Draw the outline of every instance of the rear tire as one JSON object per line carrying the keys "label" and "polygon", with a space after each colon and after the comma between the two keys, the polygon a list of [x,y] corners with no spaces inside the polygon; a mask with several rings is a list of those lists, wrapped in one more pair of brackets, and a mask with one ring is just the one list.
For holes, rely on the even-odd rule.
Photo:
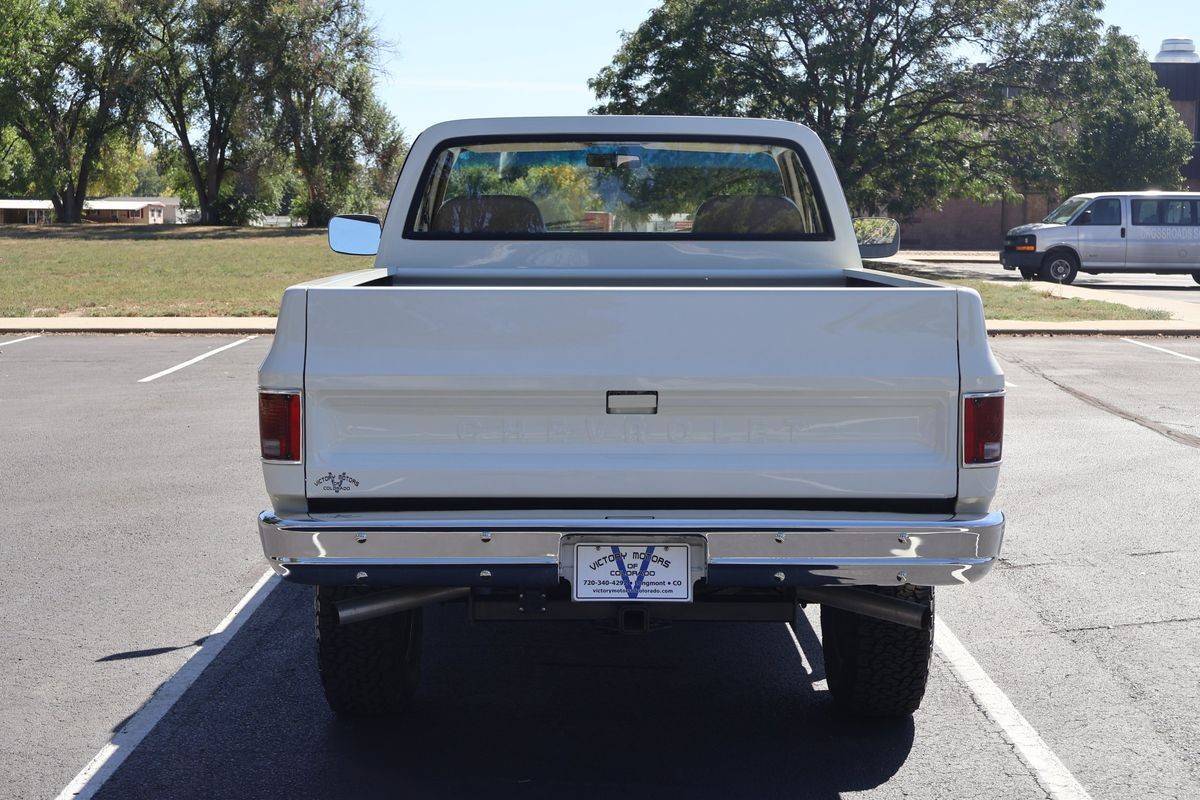
{"label": "rear tire", "polygon": [[1078,273],[1079,263],[1075,255],[1068,251],[1060,250],[1049,253],[1043,260],[1040,276],[1044,280],[1055,283],[1070,284],[1074,281]]}
{"label": "rear tire", "polygon": [[318,667],[327,703],[336,714],[347,716],[374,716],[396,714],[406,710],[419,683],[422,633],[422,610],[418,609],[345,625],[338,625],[335,602],[368,593],[362,587],[317,587],[315,594]]}
{"label": "rear tire", "polygon": [[[924,631],[864,616],[832,607],[821,606],[822,641],[827,681],[836,706],[842,713],[866,717],[898,717],[912,714],[919,708],[927,685],[933,642],[933,630]],[[860,587],[867,590],[929,605],[932,616],[933,588],[905,585],[897,587]]]}

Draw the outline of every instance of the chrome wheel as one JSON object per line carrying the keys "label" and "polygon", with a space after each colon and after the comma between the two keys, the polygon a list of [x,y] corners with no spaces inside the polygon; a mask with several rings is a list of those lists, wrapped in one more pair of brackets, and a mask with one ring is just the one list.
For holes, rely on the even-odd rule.
{"label": "chrome wheel", "polygon": [[1069,261],[1064,258],[1057,258],[1050,263],[1048,270],[1051,279],[1061,282],[1070,274],[1072,266]]}

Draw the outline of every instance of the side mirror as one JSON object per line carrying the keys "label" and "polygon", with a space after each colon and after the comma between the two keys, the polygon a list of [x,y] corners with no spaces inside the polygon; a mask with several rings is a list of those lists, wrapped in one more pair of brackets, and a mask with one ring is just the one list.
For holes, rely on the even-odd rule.
{"label": "side mirror", "polygon": [[853,218],[853,223],[861,257],[871,259],[886,258],[897,254],[900,245],[899,224],[895,219],[875,217]]}
{"label": "side mirror", "polygon": [[381,223],[377,216],[369,215],[344,215],[334,217],[330,220],[328,230],[328,240],[330,248],[336,252],[349,255],[375,255],[378,251],[381,235]]}
{"label": "side mirror", "polygon": [[1076,219],[1074,224],[1079,225],[1090,225],[1092,218],[1092,209],[1087,209],[1080,214]]}

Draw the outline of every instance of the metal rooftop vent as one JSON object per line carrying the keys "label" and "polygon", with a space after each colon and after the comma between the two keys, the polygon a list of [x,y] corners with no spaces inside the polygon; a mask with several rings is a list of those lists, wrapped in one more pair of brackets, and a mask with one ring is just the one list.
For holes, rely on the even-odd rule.
{"label": "metal rooftop vent", "polygon": [[1155,63],[1200,63],[1200,56],[1197,52],[1195,42],[1189,38],[1168,38],[1163,40],[1159,53],[1151,60]]}

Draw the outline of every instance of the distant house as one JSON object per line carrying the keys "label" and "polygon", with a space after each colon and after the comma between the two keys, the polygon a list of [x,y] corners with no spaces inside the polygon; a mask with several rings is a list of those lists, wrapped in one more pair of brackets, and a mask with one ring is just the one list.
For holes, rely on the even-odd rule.
{"label": "distant house", "polygon": [[149,205],[160,205],[163,213],[156,223],[147,224],[178,224],[183,222],[180,212],[181,198],[166,196],[148,197],[126,196],[113,196],[90,202],[96,202],[145,203]]}
{"label": "distant house", "polygon": [[0,199],[0,224],[40,224],[53,221],[54,215],[53,204],[48,200],[24,199]]}
{"label": "distant house", "polygon": [[[175,197],[107,197],[85,201],[83,215],[85,221],[98,223],[155,225],[160,224],[176,224],[182,221],[180,215],[180,199]],[[54,221],[53,204],[48,200],[26,199],[0,199],[0,224],[40,224]]]}
{"label": "distant house", "polygon": [[136,224],[164,224],[165,214],[165,205],[155,199],[144,198],[130,199],[115,199],[106,198],[85,201],[83,213],[85,221],[101,223]]}

